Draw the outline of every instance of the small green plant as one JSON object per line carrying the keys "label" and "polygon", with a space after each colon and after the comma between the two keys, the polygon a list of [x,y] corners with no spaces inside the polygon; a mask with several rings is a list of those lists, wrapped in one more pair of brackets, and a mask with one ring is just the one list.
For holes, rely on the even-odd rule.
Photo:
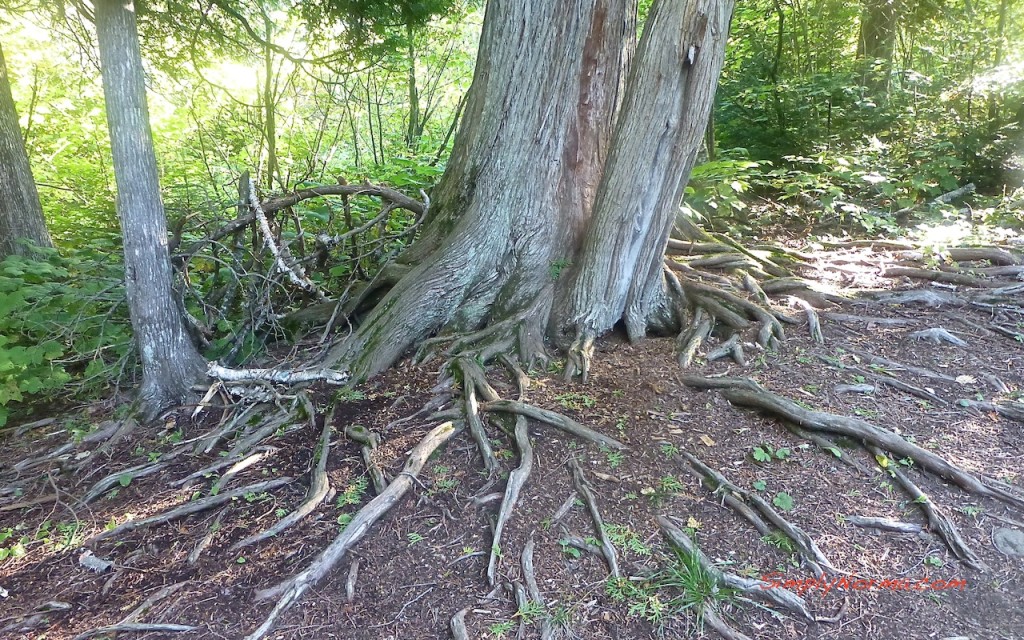
{"label": "small green plant", "polygon": [[604,533],[612,544],[617,547],[631,552],[639,556],[647,557],[652,554],[652,550],[643,541],[637,532],[627,526],[610,524],[606,523],[604,527]]}
{"label": "small green plant", "polygon": [[789,511],[793,509],[794,505],[794,500],[787,492],[780,492],[775,495],[772,502],[776,506],[785,511]]}
{"label": "small green plant", "polygon": [[624,454],[620,451],[614,450],[603,444],[598,448],[605,456],[608,464],[611,469],[615,469],[621,465],[624,460]]}
{"label": "small green plant", "polygon": [[344,387],[334,394],[334,402],[339,403],[360,401],[366,399],[365,393],[354,388],[348,387]]}
{"label": "small green plant", "polygon": [[669,443],[664,443],[660,445],[660,450],[663,456],[670,459],[678,455],[679,451],[678,447],[676,445]]}
{"label": "small green plant", "polygon": [[579,559],[582,555],[580,550],[568,542],[564,540],[560,540],[559,543],[564,554],[575,559]]}
{"label": "small green plant", "polygon": [[576,392],[568,392],[562,394],[556,395],[555,398],[564,408],[580,411],[584,408],[590,408],[596,406],[596,399],[589,395]]}
{"label": "small green plant", "polygon": [[931,567],[940,568],[944,566],[944,562],[938,557],[933,555],[930,555],[924,559],[924,564]]}
{"label": "small green plant", "polygon": [[983,509],[977,506],[971,505],[965,505],[960,508],[960,511],[964,514],[970,517],[976,517],[982,513]]}
{"label": "small green plant", "polygon": [[551,280],[557,280],[563,271],[571,266],[572,262],[564,258],[551,262],[549,273]]}
{"label": "small green plant", "polygon": [[766,491],[767,486],[765,480],[757,480],[752,483],[754,489],[761,492]]}
{"label": "small green plant", "polygon": [[416,532],[411,532],[407,534],[407,538],[409,542],[409,546],[412,546],[421,542],[426,538],[423,535]]}
{"label": "small green plant", "polygon": [[343,491],[339,493],[336,499],[336,507],[340,509],[348,506],[360,504],[362,501],[368,486],[368,482],[366,477],[359,477],[345,487]]}
{"label": "small green plant", "polygon": [[796,548],[791,538],[781,531],[776,530],[760,538],[764,543],[790,553],[794,553]]}
{"label": "small green plant", "polygon": [[490,625],[489,632],[497,638],[502,638],[516,627],[516,623],[510,620]]}
{"label": "small green plant", "polygon": [[753,447],[752,455],[755,460],[762,463],[766,463],[770,462],[774,459],[781,460],[787,459],[791,454],[791,450],[785,447],[781,447],[777,449],[773,449],[771,445],[767,444]]}

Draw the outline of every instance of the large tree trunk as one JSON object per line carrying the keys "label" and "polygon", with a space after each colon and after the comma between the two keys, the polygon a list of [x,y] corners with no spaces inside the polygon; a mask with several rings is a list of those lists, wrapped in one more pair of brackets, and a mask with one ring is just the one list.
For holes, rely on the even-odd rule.
{"label": "large tree trunk", "polygon": [[37,191],[26,152],[13,99],[2,48],[0,46],[0,261],[12,254],[24,255],[27,248],[18,240],[28,240],[40,246],[53,247],[46,227]]}
{"label": "large tree trunk", "polygon": [[117,209],[121,224],[124,244],[126,290],[132,324],[142,363],[143,379],[140,395],[144,413],[151,417],[164,407],[181,403],[195,383],[205,378],[206,363],[190,340],[174,297],[167,241],[166,218],[160,195],[157,165],[150,126],[133,0],[96,0],[95,5],[96,26],[99,44],[102,77],[117,189]]}
{"label": "large tree trunk", "polygon": [[567,2],[492,0],[487,6],[474,81],[446,174],[436,189],[424,233],[400,260],[410,267],[354,335],[331,350],[327,361],[348,364],[357,380],[387,368],[410,347],[434,333],[464,333],[487,327],[479,336],[483,357],[502,349],[515,350],[526,360],[543,353],[545,336],[565,345],[574,336],[597,336],[625,317],[633,337],[653,328],[678,328],[678,320],[661,272],[662,256],[681,193],[704,131],[723,54],[732,0],[658,1],[649,18],[627,89],[623,90],[636,30],[635,3],[624,0]]}
{"label": "large tree trunk", "polygon": [[899,14],[898,0],[864,0],[862,11],[857,56],[865,65],[863,80],[864,84],[874,96],[883,97],[888,94],[889,78],[894,53]]}

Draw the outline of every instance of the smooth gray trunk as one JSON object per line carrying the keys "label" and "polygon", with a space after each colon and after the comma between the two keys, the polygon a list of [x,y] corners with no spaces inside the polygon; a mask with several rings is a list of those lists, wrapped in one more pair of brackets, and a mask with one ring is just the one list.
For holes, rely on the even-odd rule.
{"label": "smooth gray trunk", "polygon": [[125,259],[126,290],[132,324],[141,359],[143,378],[139,396],[145,413],[151,418],[163,408],[180,403],[187,397],[193,384],[205,378],[206,363],[193,344],[185,328],[172,288],[172,274],[167,244],[166,218],[160,195],[157,165],[150,126],[133,0],[98,0],[94,3],[104,92],[117,190],[117,209],[122,229]]}
{"label": "smooth gray trunk", "polygon": [[26,255],[28,250],[19,240],[28,240],[40,246],[52,247],[52,241],[46,227],[37,191],[26,152],[13,99],[3,51],[0,46],[0,261],[10,255]]}

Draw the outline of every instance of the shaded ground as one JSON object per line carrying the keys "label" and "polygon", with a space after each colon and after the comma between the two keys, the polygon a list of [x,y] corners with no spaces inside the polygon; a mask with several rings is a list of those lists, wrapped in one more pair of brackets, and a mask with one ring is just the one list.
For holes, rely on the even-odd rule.
{"label": "shaded ground", "polygon": [[[666,576],[676,562],[654,519],[664,514],[695,531],[696,542],[721,568],[743,575],[784,581],[809,577],[783,539],[764,538],[683,467],[677,454],[688,451],[738,485],[761,494],[813,538],[831,562],[854,579],[907,580],[916,588],[812,589],[803,594],[814,614],[838,619],[810,624],[733,596],[722,600],[723,612],[735,627],[756,638],[1024,638],[1024,558],[1003,554],[992,545],[995,530],[1024,530],[1024,513],[949,485],[905,462],[904,471],[950,516],[968,545],[990,568],[986,573],[964,567],[934,534],[884,533],[851,525],[846,516],[880,516],[926,525],[918,508],[865,451],[841,440],[832,452],[795,436],[774,418],[733,407],[718,394],[684,387],[671,339],[652,339],[631,345],[614,336],[599,343],[589,384],[565,384],[553,370],[533,373],[529,402],[570,416],[629,445],[622,453],[584,443],[540,423],[530,423],[535,465],[502,541],[501,577],[520,581],[519,552],[530,537],[536,542],[535,567],[547,611],[521,610],[507,593],[485,586],[492,523],[499,501],[472,500],[504,489],[502,478],[489,486],[473,439],[463,432],[428,463],[420,485],[361,542],[329,579],[283,617],[274,638],[431,639],[447,637],[450,617],[465,607],[470,638],[514,637],[523,622],[527,637],[537,637],[538,622],[546,618],[571,638],[602,639],[715,636],[674,603],[680,592]],[[205,455],[165,456],[216,425],[219,411],[203,413],[195,424],[185,411],[102,452],[88,439],[19,473],[15,465],[110,424],[110,412],[94,408],[7,438],[0,456],[0,544],[12,557],[0,562],[0,637],[59,639],[122,620],[149,598],[160,596],[136,621],[193,625],[198,631],[147,637],[241,638],[260,624],[270,605],[252,603],[253,594],[300,570],[333,539],[346,519],[371,497],[359,448],[342,434],[345,425],[361,424],[383,436],[377,458],[394,476],[411,448],[437,423],[419,415],[401,423],[429,400],[438,372],[428,366],[402,366],[338,404],[327,472],[334,495],[299,525],[264,543],[231,553],[228,546],[272,523],[295,507],[306,493],[321,423],[283,424],[270,443],[274,450],[230,480],[229,489],[285,475],[297,479],[283,488],[240,496],[227,506],[99,542],[94,553],[114,565],[100,573],[83,566],[80,543],[108,525],[147,516],[210,493],[216,472],[182,488],[173,483],[219,460],[222,444]],[[821,411],[860,417],[890,429],[968,469],[1024,489],[1024,424],[966,406],[958,400],[1020,400],[1024,394],[1024,342],[992,329],[993,311],[969,306],[891,305],[858,298],[823,316],[824,344],[814,342],[804,326],[788,326],[788,339],[779,355],[749,351],[746,368],[723,360],[696,366],[703,375],[749,376],[770,390]],[[591,483],[627,583],[610,582],[603,558],[561,543],[567,535],[595,538],[593,522],[579,501],[556,523],[558,507],[576,495],[566,463],[574,455]],[[831,252],[807,273],[837,292],[922,285],[918,282],[879,279],[877,266],[891,257],[860,249]],[[492,425],[492,443],[506,473],[519,464],[513,441]],[[968,344],[963,347],[909,339],[910,332],[942,326]],[[872,375],[897,379],[933,393],[938,403],[878,383]],[[113,473],[116,483],[88,506],[75,502],[100,479]],[[866,353],[925,369],[946,378],[923,376],[891,364],[870,366]],[[500,368],[489,378],[503,398],[517,395]],[[162,459],[168,464],[151,475],[136,477],[123,470]],[[359,561],[351,602],[345,593],[353,561]],[[191,564],[187,557],[207,535],[211,544]],[[56,491],[56,501],[24,506]],[[322,414],[330,397],[325,391],[316,398]],[[845,464],[841,457],[860,461],[866,473]]]}

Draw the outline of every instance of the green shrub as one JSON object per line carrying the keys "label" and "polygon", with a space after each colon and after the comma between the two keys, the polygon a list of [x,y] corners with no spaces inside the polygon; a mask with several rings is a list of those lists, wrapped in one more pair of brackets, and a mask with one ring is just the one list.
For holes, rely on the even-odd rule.
{"label": "green shrub", "polygon": [[124,297],[121,264],[115,247],[85,245],[77,247],[71,257],[63,258],[53,249],[39,249],[35,258],[11,256],[0,262],[0,427],[7,422],[11,410],[19,411],[30,398],[51,398],[73,383],[75,393],[92,393],[110,382],[117,364],[125,365],[131,356],[131,334]]}

